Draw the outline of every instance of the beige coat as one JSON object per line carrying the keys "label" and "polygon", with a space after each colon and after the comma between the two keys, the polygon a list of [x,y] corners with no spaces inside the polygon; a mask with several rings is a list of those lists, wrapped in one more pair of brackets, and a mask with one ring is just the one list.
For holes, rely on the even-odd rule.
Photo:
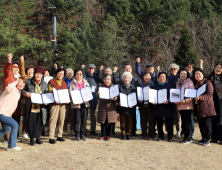
{"label": "beige coat", "polygon": [[[76,79],[72,79],[74,80],[70,83],[69,90],[69,91],[78,90],[78,85],[77,87]],[[74,105],[72,101],[71,102],[71,108],[74,109],[79,109],[81,106],[78,104]],[[85,88],[86,87],[90,86],[88,82],[86,82],[88,81],[83,78],[83,83]],[[86,102],[85,105],[86,107],[90,107],[90,106],[89,102]]]}

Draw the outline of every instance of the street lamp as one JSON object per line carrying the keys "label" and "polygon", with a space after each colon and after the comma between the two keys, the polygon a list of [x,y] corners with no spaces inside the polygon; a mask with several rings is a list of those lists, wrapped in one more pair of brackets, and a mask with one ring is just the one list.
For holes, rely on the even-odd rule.
{"label": "street lamp", "polygon": [[[56,52],[56,41],[57,43],[56,39],[57,35],[56,28],[56,18],[55,14],[56,10],[56,7],[49,7],[50,12],[53,14],[52,19],[52,35],[50,35],[51,41],[51,46],[54,52],[55,55]],[[53,66],[54,64],[54,57],[52,58],[53,62]]]}

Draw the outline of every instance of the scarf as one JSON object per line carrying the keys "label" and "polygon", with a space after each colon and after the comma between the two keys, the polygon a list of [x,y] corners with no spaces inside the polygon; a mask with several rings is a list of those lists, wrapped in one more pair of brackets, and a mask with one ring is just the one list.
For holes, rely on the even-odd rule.
{"label": "scarf", "polygon": [[[32,105],[31,112],[35,113],[39,113],[40,111],[40,104],[38,104],[32,103]],[[41,83],[41,79],[40,81],[35,81],[36,84],[35,89],[35,93],[40,94],[42,94],[42,91],[39,85]]]}
{"label": "scarf", "polygon": [[130,83],[126,85],[124,82],[124,86],[125,85],[127,89],[130,88]]}
{"label": "scarf", "polygon": [[164,83],[160,83],[159,81],[159,85],[164,86],[166,84]]}
{"label": "scarf", "polygon": [[69,79],[65,77],[64,80],[67,84],[68,85],[68,89],[69,88],[71,81],[72,83],[73,78]]}
{"label": "scarf", "polygon": [[146,87],[151,85],[151,81],[148,83],[146,83],[145,80],[143,86]]}
{"label": "scarf", "polygon": [[186,79],[182,80],[181,79],[178,83],[179,88],[181,88],[183,84]]}

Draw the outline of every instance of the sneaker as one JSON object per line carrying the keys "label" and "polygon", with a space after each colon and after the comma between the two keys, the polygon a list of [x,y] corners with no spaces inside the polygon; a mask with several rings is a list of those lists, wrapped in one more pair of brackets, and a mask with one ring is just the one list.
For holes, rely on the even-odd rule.
{"label": "sneaker", "polygon": [[84,135],[81,135],[80,138],[81,139],[84,141],[86,141],[86,139]]}
{"label": "sneaker", "polygon": [[170,138],[169,137],[168,142],[173,142],[173,140],[174,139]]}
{"label": "sneaker", "polygon": [[17,151],[23,150],[22,149],[22,148],[17,146],[13,148],[7,148],[7,151],[14,151],[12,150]]}
{"label": "sneaker", "polygon": [[148,137],[152,140],[155,138],[154,135],[151,135]]}
{"label": "sneaker", "polygon": [[181,138],[181,136],[180,132],[177,132],[176,135],[177,138]]}
{"label": "sneaker", "polygon": [[80,141],[80,136],[78,135],[76,135],[76,140],[79,141]]}
{"label": "sneaker", "polygon": [[210,146],[210,144],[209,140],[205,140],[207,141],[204,141],[203,145],[206,146]]}
{"label": "sneaker", "polygon": [[40,145],[40,144],[44,144],[43,143],[40,138],[36,138],[36,143]]}
{"label": "sneaker", "polygon": [[55,144],[57,142],[53,139],[49,139],[49,143],[51,144]]}
{"label": "sneaker", "polygon": [[18,139],[17,138],[16,143],[21,141],[22,140]]}
{"label": "sneaker", "polygon": [[122,140],[126,140],[126,135],[122,135]]}
{"label": "sneaker", "polygon": [[29,138],[27,134],[23,134],[23,138],[26,139],[28,139]]}
{"label": "sneaker", "polygon": [[31,146],[35,146],[36,144],[34,140],[35,139],[30,139],[30,144]]}
{"label": "sneaker", "polygon": [[197,142],[197,144],[202,145],[203,145],[204,141],[204,139],[201,139],[201,140]]}
{"label": "sneaker", "polygon": [[184,140],[180,142],[183,144],[188,144],[192,142]]}
{"label": "sneaker", "polygon": [[104,140],[106,138],[101,136],[99,139],[100,140]]}
{"label": "sneaker", "polygon": [[67,136],[67,131],[64,131],[62,135],[65,136]]}
{"label": "sneaker", "polygon": [[3,143],[8,143],[8,141],[4,141]]}
{"label": "sneaker", "polygon": [[108,141],[112,139],[108,136],[106,136],[106,140],[108,140]]}
{"label": "sneaker", "polygon": [[126,138],[126,140],[131,140],[131,136],[129,135],[127,135]]}

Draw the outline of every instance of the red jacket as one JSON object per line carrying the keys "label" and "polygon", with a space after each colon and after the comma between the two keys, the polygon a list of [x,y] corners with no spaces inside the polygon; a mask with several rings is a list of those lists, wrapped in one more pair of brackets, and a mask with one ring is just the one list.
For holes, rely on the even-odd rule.
{"label": "red jacket", "polygon": [[[13,74],[11,70],[12,65],[12,61],[10,64],[7,60],[5,66],[4,70],[3,85],[3,93],[5,89],[8,85],[9,84],[14,83],[12,82],[16,81],[16,79]],[[21,116],[21,98],[18,103],[18,105],[14,113],[12,114],[16,116]]]}

